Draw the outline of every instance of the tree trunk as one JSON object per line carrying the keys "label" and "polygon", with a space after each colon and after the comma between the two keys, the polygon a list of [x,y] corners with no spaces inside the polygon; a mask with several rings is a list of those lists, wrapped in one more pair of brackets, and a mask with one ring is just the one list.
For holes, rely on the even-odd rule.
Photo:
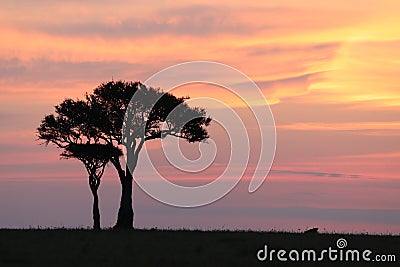
{"label": "tree trunk", "polygon": [[133,179],[132,175],[128,169],[128,166],[127,168],[128,172],[127,170],[123,177],[120,176],[120,180],[122,189],[120,204],[120,209],[119,207],[117,222],[114,228],[126,229],[130,229],[133,228],[133,220],[134,214],[132,206],[132,189]]}
{"label": "tree trunk", "polygon": [[95,230],[99,230],[101,229],[100,224],[100,219],[99,204],[99,200],[97,192],[97,190],[92,190],[93,196],[93,229]]}

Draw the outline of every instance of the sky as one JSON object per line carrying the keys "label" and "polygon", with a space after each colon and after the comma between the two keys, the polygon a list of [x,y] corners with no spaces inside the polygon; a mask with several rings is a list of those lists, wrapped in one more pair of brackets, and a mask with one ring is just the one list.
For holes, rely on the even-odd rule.
{"label": "sky", "polygon": [[[308,0],[232,1],[187,1],[180,3],[173,1],[23,1],[2,0],[0,4],[0,32],[3,37],[0,45],[0,227],[85,227],[91,225],[91,196],[84,167],[74,160],[60,160],[57,148],[40,146],[34,131],[44,116],[54,111],[54,106],[66,98],[81,98],[101,83],[113,79],[144,81],[156,72],[175,64],[196,60],[214,61],[229,65],[243,72],[257,84],[270,104],[277,128],[277,150],[271,173],[259,190],[250,195],[247,191],[254,155],[241,182],[230,194],[213,204],[194,209],[173,208],[160,203],[149,197],[136,186],[134,192],[135,226],[141,228],[176,228],[280,230],[300,230],[315,227],[329,231],[390,233],[399,234],[400,230],[400,49],[400,2],[395,0],[315,1]],[[100,189],[100,204],[103,226],[111,226],[115,223],[120,191],[115,171],[110,165],[106,170]],[[226,146],[223,132],[215,122],[210,128],[210,135],[221,148],[216,164],[196,177],[188,177],[165,165],[160,157],[159,166],[166,168],[166,175],[182,183],[204,182],[216,177],[226,162]],[[175,95],[210,96],[224,100],[240,114],[251,128],[252,123],[243,104],[221,88],[210,85],[198,84],[176,88]],[[182,145],[189,158],[196,157],[196,149]],[[255,137],[251,147],[257,150],[258,141]],[[152,145],[156,152],[159,146],[156,140]]]}

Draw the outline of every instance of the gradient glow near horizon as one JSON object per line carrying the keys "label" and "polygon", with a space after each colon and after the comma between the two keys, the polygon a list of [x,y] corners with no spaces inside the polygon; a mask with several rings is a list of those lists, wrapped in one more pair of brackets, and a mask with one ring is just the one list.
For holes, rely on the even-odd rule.
{"label": "gradient glow near horizon", "polygon": [[[271,106],[277,129],[277,153],[270,175],[260,189],[253,194],[247,194],[248,180],[243,178],[240,186],[223,199],[210,206],[191,210],[166,207],[149,198],[136,187],[135,193],[136,227],[238,228],[295,230],[315,226],[332,230],[400,233],[400,18],[398,14],[400,3],[396,0],[364,1],[300,1],[246,1],[220,1],[216,4],[197,0],[179,4],[172,1],[33,1],[4,1],[0,2],[0,32],[3,37],[0,43],[0,119],[2,127],[0,133],[0,227],[55,226],[90,225],[90,193],[86,185],[86,173],[79,162],[58,160],[58,150],[52,147],[44,148],[36,144],[35,129],[44,115],[53,112],[53,107],[65,98],[81,98],[102,82],[110,80],[144,80],[166,67],[187,61],[202,60],[221,62],[240,70],[257,83]],[[115,220],[119,195],[119,186],[113,169],[108,167],[100,191],[103,226],[112,225]],[[226,101],[245,117],[247,112],[241,100],[218,87],[198,84],[177,88],[174,94],[195,97],[213,97]],[[220,172],[224,162],[224,156],[217,157],[216,166],[196,177],[197,181],[209,180]],[[184,183],[189,178],[160,164],[170,177]],[[211,131],[217,141],[224,142],[224,132],[215,125]],[[257,136],[254,136],[252,146],[257,148]],[[192,148],[183,146],[191,157]],[[159,143],[149,144],[157,151]],[[251,163],[245,177],[251,176]]]}

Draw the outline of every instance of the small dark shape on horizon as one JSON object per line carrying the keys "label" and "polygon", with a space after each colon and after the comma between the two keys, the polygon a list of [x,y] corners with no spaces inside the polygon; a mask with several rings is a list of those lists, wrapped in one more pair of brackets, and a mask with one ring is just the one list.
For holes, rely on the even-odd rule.
{"label": "small dark shape on horizon", "polygon": [[309,229],[305,231],[304,230],[304,234],[318,234],[318,229],[320,229],[316,227],[314,228]]}

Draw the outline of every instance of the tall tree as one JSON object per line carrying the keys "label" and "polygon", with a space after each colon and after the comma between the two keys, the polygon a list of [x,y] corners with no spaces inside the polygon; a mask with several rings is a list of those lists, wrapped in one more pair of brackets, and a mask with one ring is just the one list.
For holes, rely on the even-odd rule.
{"label": "tall tree", "polygon": [[[101,115],[97,121],[98,137],[107,143],[117,147],[126,146],[128,164],[123,168],[119,157],[115,156],[110,159],[118,173],[122,189],[117,221],[115,227],[120,228],[133,228],[132,192],[132,173],[136,167],[139,153],[146,141],[162,138],[169,135],[184,139],[189,142],[198,142],[206,140],[209,136],[206,127],[211,123],[211,118],[207,117],[205,108],[189,107],[185,102],[189,97],[176,97],[169,93],[165,93],[159,89],[145,86],[139,82],[110,81],[99,85],[92,94],[87,95],[87,100],[101,111]],[[169,116],[174,109],[179,106],[178,112]],[[123,125],[127,126],[124,134]],[[194,118],[188,120],[185,118]]]}
{"label": "tall tree", "polygon": [[89,184],[93,197],[93,229],[100,229],[100,214],[99,207],[98,190],[105,167],[112,157],[118,157],[122,155],[122,151],[118,148],[103,142],[98,137],[98,131],[95,126],[98,122],[99,111],[95,106],[91,106],[85,101],[76,101],[67,99],[59,105],[55,107],[55,115],[46,115],[37,129],[38,137],[47,145],[51,143],[62,149],[61,157],[66,159],[75,158],[81,161],[84,165],[88,173],[89,179]]}

